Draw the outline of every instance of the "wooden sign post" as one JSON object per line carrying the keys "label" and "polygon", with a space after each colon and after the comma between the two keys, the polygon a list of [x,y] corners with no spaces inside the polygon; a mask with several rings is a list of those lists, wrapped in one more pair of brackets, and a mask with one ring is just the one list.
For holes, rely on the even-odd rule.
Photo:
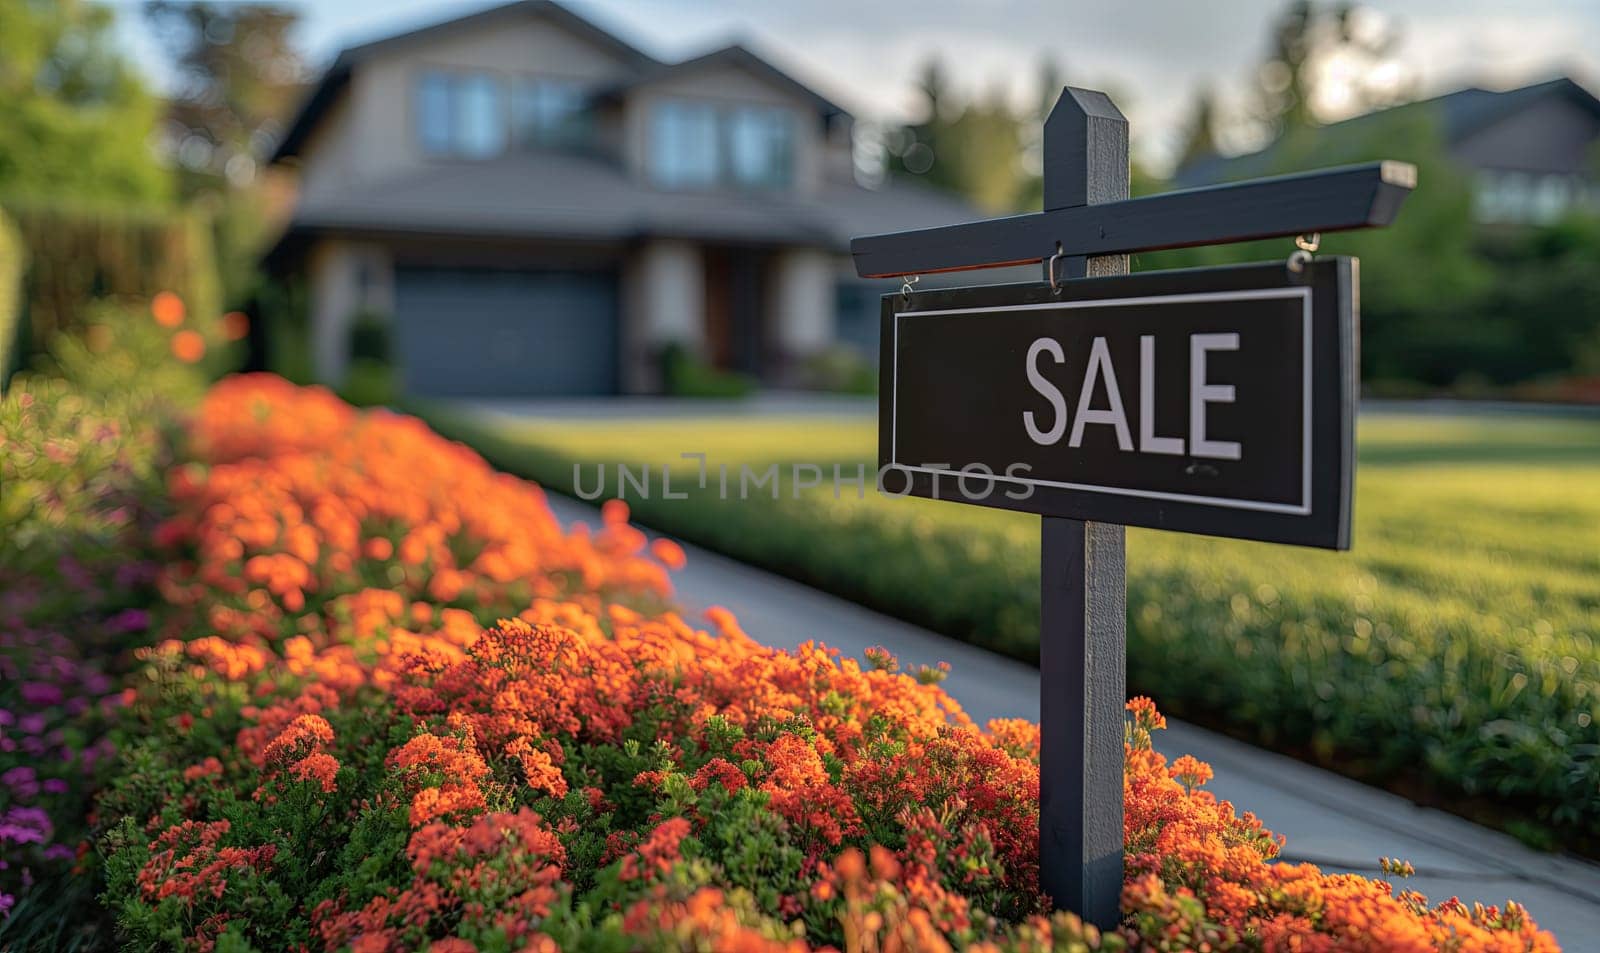
{"label": "wooden sign post", "polygon": [[888,492],[1041,513],[1040,884],[1056,904],[1105,929],[1118,923],[1122,881],[1126,589],[1124,526],[1132,525],[1338,549],[1348,548],[1357,380],[1356,262],[1345,258],[1312,259],[1303,252],[1268,264],[1128,275],[1128,254],[1138,251],[1388,225],[1415,183],[1414,167],[1390,161],[1129,200],[1127,121],[1104,93],[1068,87],[1045,122],[1043,213],[853,240],[852,255],[862,277],[902,276],[1039,262],[1048,268],[1044,282],[889,294],[883,297],[879,457]]}
{"label": "wooden sign post", "polygon": [[[1123,866],[1123,785],[1126,624],[1125,528],[1119,524],[1045,515],[1041,519],[1040,725],[1061,726],[1040,735],[1040,885],[1058,907],[1070,908],[1095,925],[1110,926],[1119,919]],[[1045,210],[1102,204],[1129,198],[1129,141],[1127,121],[1105,93],[1068,88],[1047,117],[1044,132],[1045,154],[1061,161],[1043,166]],[[1129,267],[1127,254],[1069,260],[1065,279],[1127,274]]]}

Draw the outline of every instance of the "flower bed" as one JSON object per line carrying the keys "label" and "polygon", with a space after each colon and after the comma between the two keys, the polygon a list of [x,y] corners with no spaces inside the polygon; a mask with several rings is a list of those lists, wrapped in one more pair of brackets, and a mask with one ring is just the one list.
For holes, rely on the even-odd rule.
{"label": "flower bed", "polygon": [[790,653],[761,647],[720,610],[703,631],[671,611],[668,570],[683,558],[671,544],[650,547],[614,503],[597,529],[562,532],[535,487],[492,472],[479,458],[406,417],[353,411],[326,393],[250,376],[216,386],[193,425],[194,463],[172,472],[158,623],[165,640],[143,653],[143,670],[126,692],[118,776],[100,800],[108,897],[128,943],[138,948],[392,950],[800,950],[828,944],[849,950],[982,949],[1554,950],[1521,908],[1434,907],[1381,881],[1273,862],[1279,844],[1258,822],[1203,790],[1210,769],[1188,757],[1169,765],[1148,743],[1162,719],[1143,699],[1129,704],[1125,926],[1104,935],[1048,908],[1037,887],[1038,728],[1023,721],[974,726],[930,671],[901,674],[885,653],[861,663],[812,644]]}

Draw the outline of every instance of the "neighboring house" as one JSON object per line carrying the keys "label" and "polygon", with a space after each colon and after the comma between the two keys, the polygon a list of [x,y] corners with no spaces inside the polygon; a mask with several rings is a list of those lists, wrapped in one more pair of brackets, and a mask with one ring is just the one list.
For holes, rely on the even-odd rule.
{"label": "neighboring house", "polygon": [[[1586,209],[1600,214],[1600,99],[1568,77],[1551,81],[1503,92],[1471,88],[1320,127],[1317,136],[1348,139],[1364,136],[1400,111],[1423,111],[1436,121],[1448,155],[1474,174],[1474,213],[1485,225],[1521,225],[1553,222],[1572,211]],[[1179,187],[1191,187],[1278,172],[1277,146],[1238,157],[1207,156],[1188,163],[1173,177]]]}
{"label": "neighboring house", "polygon": [[953,223],[981,216],[961,201],[913,185],[866,189],[855,182],[851,118],[843,109],[739,45],[675,64],[659,62],[561,6],[534,0],[510,4],[345,50],[315,86],[272,159],[298,171],[298,202],[285,234],[267,258],[273,271],[306,279],[316,374],[337,384],[346,372],[351,323],[363,313],[389,319],[404,391],[414,395],[575,395],[657,391],[662,349],[679,342],[713,366],[784,384],[800,380],[807,358],[844,343],[874,353],[878,337],[877,296],[896,286],[854,279],[847,244],[853,235]]}

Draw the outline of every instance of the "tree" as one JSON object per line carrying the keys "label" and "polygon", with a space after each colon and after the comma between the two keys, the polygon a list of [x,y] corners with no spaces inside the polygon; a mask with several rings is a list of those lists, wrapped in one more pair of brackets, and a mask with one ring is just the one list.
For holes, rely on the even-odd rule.
{"label": "tree", "polygon": [[74,0],[0,0],[0,191],[12,197],[68,197],[80,201],[110,200],[155,203],[171,197],[172,181],[146,145],[158,115],[158,103],[147,94],[135,73],[114,49],[110,33],[114,17],[107,8]]}
{"label": "tree", "polygon": [[273,4],[206,2],[202,0],[155,0],[145,5],[145,14],[170,59],[176,82],[169,99],[161,142],[162,150],[178,171],[180,192],[212,210],[225,301],[235,305],[245,301],[258,282],[257,260],[268,214],[258,175],[258,162],[275,147],[290,113],[301,94],[305,73],[303,61],[290,40],[299,13]]}
{"label": "tree", "polygon": [[169,101],[163,147],[182,171],[185,195],[248,186],[255,181],[258,158],[275,145],[283,124],[298,97],[304,77],[304,65],[289,37],[299,17],[295,11],[271,4],[206,2],[202,0],[155,0],[146,4],[145,14],[171,59],[177,79]]}
{"label": "tree", "polygon": [[1196,159],[1216,154],[1218,150],[1215,137],[1216,123],[1214,95],[1209,88],[1202,87],[1195,97],[1188,120],[1182,130],[1178,155],[1178,166],[1181,167]]}
{"label": "tree", "polygon": [[886,167],[891,176],[915,181],[964,196],[988,212],[1015,211],[1027,196],[1030,177],[1023,158],[1026,140],[1025,126],[1035,119],[1016,114],[1003,88],[997,88],[981,99],[961,102],[950,92],[941,61],[934,57],[924,67],[919,86],[925,102],[925,117],[921,122],[894,129],[886,137]]}
{"label": "tree", "polygon": [[1329,110],[1352,115],[1402,101],[1407,91],[1394,56],[1399,40],[1398,31],[1367,9],[1346,0],[1323,6],[1312,0],[1292,0],[1271,27],[1268,54],[1256,73],[1255,114],[1269,139],[1321,122]]}

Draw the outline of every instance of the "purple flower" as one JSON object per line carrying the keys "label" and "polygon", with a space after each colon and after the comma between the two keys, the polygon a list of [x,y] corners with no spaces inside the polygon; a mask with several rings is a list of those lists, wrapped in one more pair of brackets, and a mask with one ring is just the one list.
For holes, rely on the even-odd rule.
{"label": "purple flower", "polygon": [[54,778],[43,781],[42,786],[43,790],[47,793],[57,794],[68,792],[70,785],[64,779]]}
{"label": "purple flower", "polygon": [[112,617],[107,623],[107,627],[111,632],[119,634],[142,631],[149,627],[150,616],[147,611],[140,609],[126,609]]}
{"label": "purple flower", "polygon": [[18,844],[29,843],[46,844],[53,832],[53,827],[46,813],[42,809],[27,807],[13,807],[0,820],[0,842],[11,841]]}
{"label": "purple flower", "polygon": [[35,706],[49,706],[59,704],[65,697],[59,685],[37,682],[29,682],[22,685],[21,692],[24,703]]}
{"label": "purple flower", "polygon": [[26,766],[18,766],[0,774],[0,783],[9,788],[16,797],[26,800],[30,800],[38,795],[41,789],[34,768]]}

